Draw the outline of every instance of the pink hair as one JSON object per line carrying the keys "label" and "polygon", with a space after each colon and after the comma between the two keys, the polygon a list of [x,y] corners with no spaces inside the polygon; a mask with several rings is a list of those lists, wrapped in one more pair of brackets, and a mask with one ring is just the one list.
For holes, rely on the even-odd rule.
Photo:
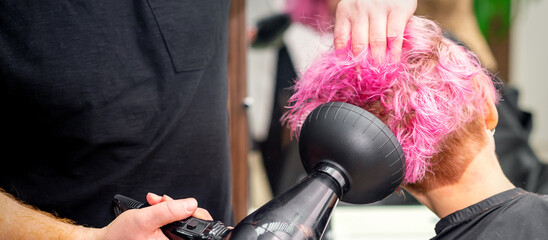
{"label": "pink hair", "polygon": [[293,21],[298,22],[313,28],[315,30],[321,32],[326,32],[327,28],[332,25],[333,17],[329,10],[329,8],[327,0],[286,0],[286,11],[290,16]]}
{"label": "pink hair", "polygon": [[458,129],[477,118],[487,110],[486,101],[498,102],[498,96],[490,75],[481,65],[474,54],[443,36],[440,28],[433,21],[418,17],[412,17],[405,29],[401,60],[397,63],[374,64],[368,50],[354,57],[349,43],[348,48],[338,51],[330,51],[316,60],[295,84],[294,94],[290,99],[290,111],[281,119],[288,123],[293,136],[298,135],[303,121],[314,108],[322,103],[335,101],[346,102],[359,106],[371,112],[378,117],[393,131],[403,148],[407,163],[404,184],[420,182],[431,167],[430,159],[444,148],[440,143]]}

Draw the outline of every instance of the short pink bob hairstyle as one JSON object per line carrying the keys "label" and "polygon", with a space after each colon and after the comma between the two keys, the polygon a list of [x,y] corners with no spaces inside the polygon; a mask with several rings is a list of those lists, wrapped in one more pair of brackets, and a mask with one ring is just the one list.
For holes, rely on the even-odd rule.
{"label": "short pink bob hairstyle", "polygon": [[367,50],[357,56],[353,56],[351,47],[338,51],[331,50],[316,60],[295,84],[294,94],[289,101],[289,110],[284,116],[282,120],[288,124],[293,136],[298,136],[303,121],[314,108],[323,103],[335,101],[346,102],[359,106],[379,117],[393,132],[401,144],[405,154],[407,164],[404,184],[419,183],[431,169],[431,158],[447,147],[442,144],[451,134],[478,118],[487,111],[487,102],[497,103],[499,97],[490,74],[483,68],[474,54],[443,36],[440,27],[431,20],[414,16],[409,21],[404,34],[401,60],[397,63],[375,64]]}

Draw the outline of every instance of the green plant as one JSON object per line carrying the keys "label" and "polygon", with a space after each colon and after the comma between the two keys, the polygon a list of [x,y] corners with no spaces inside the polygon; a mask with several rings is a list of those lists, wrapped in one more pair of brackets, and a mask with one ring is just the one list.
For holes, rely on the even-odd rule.
{"label": "green plant", "polygon": [[474,0],[474,8],[478,23],[484,37],[488,40],[504,38],[509,34],[511,23],[512,0]]}

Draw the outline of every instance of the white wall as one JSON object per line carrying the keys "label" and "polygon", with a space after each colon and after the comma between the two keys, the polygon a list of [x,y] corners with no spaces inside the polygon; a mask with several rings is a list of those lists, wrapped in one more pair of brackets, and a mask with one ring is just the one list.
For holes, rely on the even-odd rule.
{"label": "white wall", "polygon": [[530,111],[533,115],[533,131],[531,137],[531,144],[539,156],[544,161],[548,161],[548,54],[548,0],[524,0],[519,8],[515,8],[514,19],[511,36],[510,59],[510,76],[512,85],[518,88],[520,92],[520,106],[525,110]]}

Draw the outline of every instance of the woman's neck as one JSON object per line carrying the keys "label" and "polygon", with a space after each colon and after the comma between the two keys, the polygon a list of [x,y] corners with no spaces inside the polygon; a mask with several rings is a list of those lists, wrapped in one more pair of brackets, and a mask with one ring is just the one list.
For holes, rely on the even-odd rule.
{"label": "woman's neck", "polygon": [[495,155],[493,139],[490,137],[489,143],[476,155],[464,172],[462,176],[457,183],[440,187],[436,187],[431,189],[417,188],[410,186],[405,187],[415,198],[434,212],[441,218],[442,218],[454,212],[465,208],[504,191],[514,188],[514,186],[505,176]]}

